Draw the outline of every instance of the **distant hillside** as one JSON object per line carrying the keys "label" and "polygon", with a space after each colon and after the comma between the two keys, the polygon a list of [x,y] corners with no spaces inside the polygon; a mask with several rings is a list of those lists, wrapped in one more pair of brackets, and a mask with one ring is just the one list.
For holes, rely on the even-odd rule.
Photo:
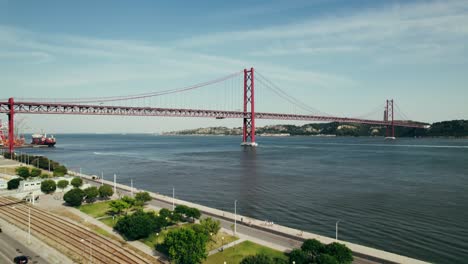
{"label": "distant hillside", "polygon": [[[273,136],[277,135],[288,136],[309,136],[324,135],[347,136],[385,136],[385,126],[361,124],[342,124],[335,122],[331,123],[316,123],[306,124],[302,126],[290,125],[277,125],[257,127],[256,134],[260,136]],[[420,129],[400,127],[395,127],[395,137],[468,137],[468,120],[453,120],[434,123],[427,129]],[[201,128],[163,133],[166,135],[242,135],[242,127],[233,128],[221,127],[210,127],[208,128]]]}

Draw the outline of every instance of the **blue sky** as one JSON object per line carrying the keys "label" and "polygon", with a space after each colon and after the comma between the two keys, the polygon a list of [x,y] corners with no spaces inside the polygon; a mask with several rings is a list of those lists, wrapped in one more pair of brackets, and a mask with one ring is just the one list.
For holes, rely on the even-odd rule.
{"label": "blue sky", "polygon": [[[133,94],[175,88],[212,79],[252,66],[289,93],[313,107],[330,114],[356,116],[374,109],[388,98],[394,98],[402,110],[412,119],[431,122],[442,120],[468,118],[468,59],[468,1],[241,1],[18,1],[0,0],[0,98],[15,97],[84,97]],[[213,125],[240,126],[240,120],[209,120],[162,118],[122,118],[43,116],[25,116],[30,130],[43,129],[54,132],[154,132]],[[280,122],[258,121],[260,125]],[[266,104],[264,111],[271,111]]]}

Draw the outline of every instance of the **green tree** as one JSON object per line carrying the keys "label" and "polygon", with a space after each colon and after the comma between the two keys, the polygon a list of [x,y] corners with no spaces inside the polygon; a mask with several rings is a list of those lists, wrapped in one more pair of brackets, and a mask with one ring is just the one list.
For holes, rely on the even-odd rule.
{"label": "green tree", "polygon": [[316,263],[319,264],[340,264],[335,257],[328,254],[320,254],[316,259]]}
{"label": "green tree", "polygon": [[61,189],[62,189],[62,191],[67,187],[69,183],[68,180],[60,180],[59,182],[58,180],[57,187]]}
{"label": "green tree", "polygon": [[66,203],[72,206],[80,206],[82,203],[83,199],[85,195],[84,191],[78,188],[75,188],[65,193],[64,197],[63,197]]}
{"label": "green tree", "polygon": [[271,264],[273,263],[272,259],[268,256],[264,254],[258,254],[256,255],[251,255],[244,258],[242,260],[240,263],[241,264]]}
{"label": "green tree", "polygon": [[147,192],[140,192],[135,195],[136,202],[137,201],[138,201],[144,204],[147,202],[151,201],[152,199],[149,193]]}
{"label": "green tree", "polygon": [[201,212],[196,208],[189,208],[185,214],[187,217],[192,218],[192,222],[194,222],[194,219],[199,219],[201,215]]}
{"label": "green tree", "polygon": [[189,207],[185,205],[177,205],[174,210],[174,212],[182,215],[185,215],[189,209]]}
{"label": "green tree", "polygon": [[85,189],[84,188],[85,198],[88,203],[90,203],[94,202],[99,195],[99,193],[98,188],[93,186],[94,187],[89,187]]}
{"label": "green tree", "polygon": [[309,257],[309,260],[314,261],[317,256],[324,252],[324,245],[319,241],[315,239],[308,239],[304,241],[301,247],[302,251]]}
{"label": "green tree", "polygon": [[145,238],[147,237],[154,231],[155,227],[154,225],[156,217],[153,212],[145,212],[141,210],[137,210],[134,214],[124,216],[123,218],[119,219],[114,228],[117,231],[121,234],[128,240],[135,240]]}
{"label": "green tree", "polygon": [[178,229],[174,229],[168,232],[163,243],[163,245],[167,250],[169,254],[170,258],[173,262],[179,264],[194,263],[201,263],[207,257],[206,248],[207,236],[201,233],[197,233],[190,228],[183,227]]}
{"label": "green tree", "polygon": [[44,173],[39,176],[41,179],[45,179],[49,178],[49,174]]}
{"label": "green tree", "polygon": [[107,199],[113,195],[113,190],[111,186],[107,185],[103,185],[99,187],[99,196],[103,199]]}
{"label": "green tree", "polygon": [[46,194],[49,194],[55,192],[56,188],[56,184],[55,181],[51,180],[43,180],[41,183],[41,191]]}
{"label": "green tree", "polygon": [[220,221],[218,220],[214,220],[210,217],[208,217],[200,220],[200,224],[205,231],[206,234],[216,234],[219,232],[220,228]]}
{"label": "green tree", "polygon": [[127,203],[127,205],[128,203],[130,207],[133,207],[134,206],[136,202],[135,198],[133,198],[128,196],[124,196],[120,199],[123,201]]}
{"label": "green tree", "polygon": [[294,249],[288,254],[289,256],[290,262],[294,261],[297,264],[306,264],[310,263],[308,255],[303,251],[300,249]]}
{"label": "green tree", "polygon": [[28,167],[21,166],[21,167],[16,168],[16,174],[21,177],[25,179],[29,177],[30,177],[30,172]]}
{"label": "green tree", "polygon": [[67,174],[68,172],[67,168],[65,166],[61,165],[59,166],[54,166],[53,171],[53,175],[56,176],[63,176]]}
{"label": "green tree", "polygon": [[42,171],[40,169],[36,168],[32,168],[30,172],[30,176],[33,177],[37,177],[41,175]]}
{"label": "green tree", "polygon": [[109,210],[112,214],[116,215],[120,215],[123,211],[129,208],[130,206],[129,204],[120,199],[116,200],[114,200],[109,203]]}
{"label": "green tree", "polygon": [[83,180],[81,178],[77,177],[73,178],[71,181],[71,185],[75,187],[76,188],[78,188],[82,186],[83,184]]}
{"label": "green tree", "polygon": [[160,208],[159,214],[160,216],[166,218],[167,216],[167,218],[171,216],[171,211],[169,209],[163,208],[161,210]]}
{"label": "green tree", "polygon": [[347,264],[352,262],[353,260],[352,252],[346,245],[335,242],[334,242],[325,246],[325,248],[324,253],[325,253],[331,256],[335,257],[339,264],[340,263]]}
{"label": "green tree", "polygon": [[20,182],[23,179],[19,178],[15,178],[10,180],[7,182],[7,189],[9,190],[18,189]]}
{"label": "green tree", "polygon": [[137,207],[141,208],[141,204],[140,204],[133,198],[128,196],[124,196],[120,199],[124,202],[128,204],[128,206],[125,210],[125,214],[127,214],[129,210],[134,208]]}

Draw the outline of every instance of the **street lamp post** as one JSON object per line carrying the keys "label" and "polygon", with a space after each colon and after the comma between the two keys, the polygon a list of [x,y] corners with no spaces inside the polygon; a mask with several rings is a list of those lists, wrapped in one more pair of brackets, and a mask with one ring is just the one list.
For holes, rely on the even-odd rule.
{"label": "street lamp post", "polygon": [[101,186],[105,183],[103,182],[104,180],[103,176],[103,172],[101,172]]}
{"label": "street lamp post", "polygon": [[116,194],[116,174],[114,174],[114,194]]}
{"label": "street lamp post", "polygon": [[336,220],[336,235],[335,233],[336,237],[336,240],[338,240],[338,225],[340,221],[339,219],[337,222]]}
{"label": "street lamp post", "polygon": [[131,179],[131,197],[133,197],[133,179]]}
{"label": "street lamp post", "polygon": [[175,189],[173,186],[173,195],[172,199],[173,197],[172,202],[172,209],[174,212],[175,208]]}
{"label": "street lamp post", "polygon": [[236,235],[237,227],[237,200],[234,201],[235,209],[234,207],[235,211],[234,224],[234,235]]}

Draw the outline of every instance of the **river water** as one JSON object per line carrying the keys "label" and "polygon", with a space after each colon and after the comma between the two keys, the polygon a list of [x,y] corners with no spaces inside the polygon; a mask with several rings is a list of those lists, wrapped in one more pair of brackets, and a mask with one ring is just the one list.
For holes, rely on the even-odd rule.
{"label": "river water", "polygon": [[255,149],[240,147],[240,137],[214,137],[131,135],[57,135],[58,141],[56,148],[26,150],[31,153],[44,155],[65,164],[73,170],[82,169],[83,173],[100,175],[103,171],[105,179],[112,180],[113,174],[117,174],[118,183],[129,184],[132,177],[135,187],[170,195],[174,185],[176,197],[182,199],[224,210],[234,211],[234,200],[238,200],[238,213],[331,237],[335,237],[335,222],[339,220],[339,238],[364,245],[432,262],[443,263],[468,263],[468,140],[454,139],[398,139],[394,141],[385,141],[381,138],[348,138],[292,137],[258,137],[259,146]]}

